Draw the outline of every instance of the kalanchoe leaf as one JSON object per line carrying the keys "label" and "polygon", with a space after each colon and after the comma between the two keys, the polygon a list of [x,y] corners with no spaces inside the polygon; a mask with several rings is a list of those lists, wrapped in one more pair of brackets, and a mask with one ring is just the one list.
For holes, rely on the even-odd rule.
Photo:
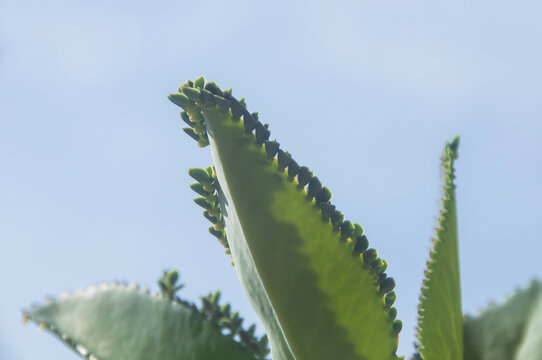
{"label": "kalanchoe leaf", "polygon": [[457,157],[459,138],[456,138],[446,145],[441,160],[442,176],[444,183],[441,215],[438,221],[439,225],[427,269],[420,297],[418,329],[419,352],[425,360],[460,359],[463,355],[463,333],[460,286],[458,245],[457,240],[457,221],[455,200],[454,167],[454,161]]}
{"label": "kalanchoe leaf", "polygon": [[[386,277],[381,271],[383,262],[371,271],[369,265],[363,266],[360,258],[352,255],[352,249],[339,233],[344,221],[343,215],[330,202],[330,194],[317,184],[311,171],[295,162],[288,153],[269,142],[256,113],[250,113],[241,99],[238,103],[243,109],[243,122],[238,122],[240,111],[235,111],[236,101],[230,94],[223,96],[231,101],[229,111],[220,110],[215,102],[197,104],[194,110],[202,113],[216,169],[220,208],[223,215],[229,245],[243,284],[268,333],[274,359],[287,360],[300,359],[325,360],[396,359],[398,323],[390,321],[383,294],[378,297],[380,284]],[[305,201],[308,193],[310,199],[317,198],[315,203]],[[258,348],[255,341],[250,347]],[[263,143],[265,147],[253,145]]]}
{"label": "kalanchoe leaf", "polygon": [[[236,341],[234,337],[222,335],[223,325],[192,304],[180,299],[161,296],[153,296],[136,286],[103,284],[78,291],[75,293],[62,295],[59,299],[50,301],[47,305],[36,307],[31,311],[26,313],[26,317],[53,334],[61,341],[83,357],[89,359],[171,360],[186,359],[194,360],[203,359],[238,360],[263,360],[268,350],[264,347],[254,349],[245,343]],[[170,276],[168,282],[173,283],[175,271],[165,273]],[[163,287],[164,276],[160,280],[160,287]]]}

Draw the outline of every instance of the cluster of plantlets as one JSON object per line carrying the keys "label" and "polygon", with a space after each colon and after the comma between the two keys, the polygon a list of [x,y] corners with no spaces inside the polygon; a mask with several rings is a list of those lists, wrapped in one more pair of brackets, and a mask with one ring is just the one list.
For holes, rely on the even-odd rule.
{"label": "cluster of plantlets", "polygon": [[220,210],[217,188],[216,173],[215,175],[214,170],[211,166],[206,169],[197,168],[189,169],[188,174],[198,182],[190,185],[190,188],[202,197],[194,199],[195,203],[204,208],[203,216],[214,225],[209,228],[209,233],[216,237],[219,241],[219,243],[225,247],[225,253],[230,254],[229,245],[227,241],[226,234],[224,230],[225,224],[223,216]]}
{"label": "cluster of plantlets", "polygon": [[[362,226],[345,218],[331,201],[332,194],[308,168],[300,165],[271,136],[268,124],[260,123],[258,113],[248,111],[244,99],[237,100],[230,89],[223,91],[213,82],[207,82],[202,78],[184,83],[169,99],[182,108],[181,119],[189,126],[182,129],[202,147],[210,146],[214,162],[213,167],[189,169],[189,175],[198,182],[190,186],[200,197],[194,201],[204,209],[204,215],[213,225],[209,230],[219,241],[231,257],[244,289],[267,333],[267,337],[256,339],[254,326],[244,331],[238,313],[232,313],[229,305],[219,306],[219,293],[210,294],[202,300],[201,308],[178,298],[177,272],[165,272],[159,283],[162,293],[157,298],[130,287],[107,286],[68,295],[29,312],[25,316],[50,330],[85,357],[103,360],[136,359],[264,359],[268,354],[268,340],[273,360],[387,360],[400,359],[396,354],[402,324],[393,305],[396,298],[395,281],[386,272],[388,265],[370,245]],[[413,359],[436,360],[542,360],[542,286],[536,281],[526,290],[517,293],[502,305],[490,308],[477,317],[464,319],[461,308],[454,176],[454,168],[459,140],[455,138],[446,145],[442,157],[443,190],[442,209],[421,292],[416,350]]]}

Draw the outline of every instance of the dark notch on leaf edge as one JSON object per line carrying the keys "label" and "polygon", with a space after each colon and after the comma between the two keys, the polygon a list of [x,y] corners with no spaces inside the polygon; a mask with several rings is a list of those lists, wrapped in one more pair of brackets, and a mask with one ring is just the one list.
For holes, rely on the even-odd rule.
{"label": "dark notch on leaf edge", "polygon": [[[288,179],[293,181],[297,178],[297,187],[298,191],[307,190],[307,201],[313,202],[321,212],[323,221],[327,223],[332,220],[333,231],[341,234],[341,239],[352,247],[353,255],[362,259],[363,267],[373,275],[378,289],[378,295],[384,297],[394,289],[395,285],[393,278],[388,278],[385,269],[388,263],[378,257],[375,249],[368,249],[369,244],[367,238],[363,233],[363,228],[357,223],[351,227],[350,221],[344,219],[343,214],[330,204],[331,192],[328,188],[322,186],[320,182],[307,167],[299,166],[288,152],[281,149],[278,142],[268,140],[271,135],[267,125],[259,123],[257,112],[251,114],[246,108],[244,98],[238,101],[232,95],[230,90],[222,92],[214,82],[208,83],[203,88],[194,86],[190,81],[179,87],[183,94],[170,94],[169,99],[174,103],[184,109],[189,116],[190,120],[205,128],[205,122],[202,116],[201,106],[219,106],[221,111],[230,112],[232,121],[237,122],[242,118],[245,135],[254,137],[256,147],[264,146],[268,159],[277,159],[277,170],[282,173],[288,168]],[[393,332],[398,334],[402,327],[402,321],[391,319]],[[389,312],[396,296],[392,296],[385,301],[384,309]],[[229,109],[217,103],[223,100],[229,100]],[[194,82],[200,84],[205,83],[202,76]],[[208,143],[206,131],[204,140]],[[184,94],[191,94],[190,98]],[[257,134],[252,134],[255,129]],[[201,139],[197,142],[200,146]],[[291,171],[290,165],[294,164]],[[201,96],[197,96],[198,90]]]}

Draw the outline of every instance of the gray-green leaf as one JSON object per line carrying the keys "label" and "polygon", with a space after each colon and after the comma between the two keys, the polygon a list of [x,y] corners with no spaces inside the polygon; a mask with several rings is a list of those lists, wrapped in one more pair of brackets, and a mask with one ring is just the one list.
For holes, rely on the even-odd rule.
{"label": "gray-green leaf", "polygon": [[242,100],[238,101],[228,92],[222,92],[215,83],[206,83],[203,89],[190,88],[188,84],[180,89],[191,101],[179,102],[175,94],[169,98],[184,109],[200,134],[211,147],[217,179],[221,214],[225,222],[225,231],[235,265],[247,294],[268,333],[272,355],[275,360],[329,360],[396,359],[398,335],[403,323],[396,319],[397,309],[393,307],[395,281],[385,273],[387,263],[379,258],[375,249],[368,249],[368,241],[361,226],[344,220],[344,216],[331,202],[331,193],[307,167],[300,167],[290,154],[271,141],[268,126],[260,122],[257,113],[249,113]]}
{"label": "gray-green leaf", "polygon": [[151,295],[135,286],[128,286],[103,284],[62,296],[44,306],[36,308],[26,315],[35,322],[54,333],[63,341],[86,358],[105,360],[148,360],[152,359],[169,360],[256,360],[252,352],[237,342],[231,337],[223,335],[216,322],[197,310],[193,305],[179,301],[173,301],[161,295]]}

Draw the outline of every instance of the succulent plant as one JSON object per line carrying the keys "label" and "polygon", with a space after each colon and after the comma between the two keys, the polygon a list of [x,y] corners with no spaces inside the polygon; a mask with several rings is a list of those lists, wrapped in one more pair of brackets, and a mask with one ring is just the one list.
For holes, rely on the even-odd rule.
{"label": "succulent plant", "polygon": [[[152,295],[136,286],[105,284],[68,294],[25,312],[24,316],[50,331],[85,358],[105,360],[142,359],[199,359],[203,360],[264,359],[270,355],[273,360],[397,360],[398,337],[403,325],[397,318],[395,282],[386,272],[388,264],[370,245],[361,225],[346,218],[331,201],[332,193],[309,168],[301,165],[271,137],[268,125],[260,122],[258,113],[249,111],[243,99],[236,99],[230,90],[224,90],[201,77],[194,81],[187,81],[168,99],[182,108],[181,118],[187,126],[182,129],[202,147],[210,146],[214,164],[206,168],[189,169],[188,173],[196,182],[190,188],[200,196],[194,200],[212,225],[208,230],[218,240],[232,260],[246,294],[265,328],[267,335],[257,339],[254,326],[244,330],[238,312],[232,312],[230,305],[219,305],[220,293],[208,294],[200,307],[179,298],[177,294],[181,287],[178,271],[165,271],[159,282],[161,293]],[[519,291],[503,304],[489,308],[476,317],[464,317],[461,306],[454,165],[458,153],[459,137],[446,144],[442,156],[443,195],[437,229],[428,262],[420,298],[415,359],[434,360],[542,360],[542,285],[534,281],[527,290]]]}

